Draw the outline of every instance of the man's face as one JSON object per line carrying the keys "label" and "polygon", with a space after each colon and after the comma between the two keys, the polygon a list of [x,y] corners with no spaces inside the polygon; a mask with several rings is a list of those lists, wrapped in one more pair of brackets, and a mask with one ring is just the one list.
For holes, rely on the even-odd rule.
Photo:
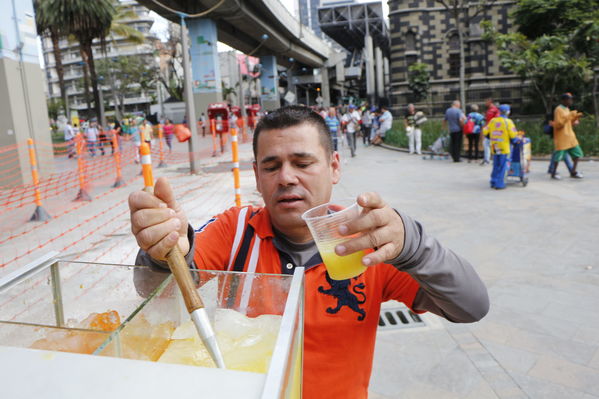
{"label": "man's face", "polygon": [[308,230],[301,218],[302,213],[318,205],[329,202],[333,184],[338,183],[340,176],[340,167],[339,156],[336,152],[328,157],[320,142],[317,128],[311,124],[305,123],[281,129],[266,130],[261,132],[258,138],[256,160],[254,168],[258,191],[262,194],[263,199],[271,217],[271,221],[275,228],[288,236],[297,235],[297,231]]}
{"label": "man's face", "polygon": [[566,107],[571,107],[573,104],[573,98],[569,97],[570,98],[565,98],[564,101],[564,105],[568,106]]}
{"label": "man's face", "polygon": [[415,108],[414,105],[411,104],[408,106],[408,110],[410,113],[414,113]]}

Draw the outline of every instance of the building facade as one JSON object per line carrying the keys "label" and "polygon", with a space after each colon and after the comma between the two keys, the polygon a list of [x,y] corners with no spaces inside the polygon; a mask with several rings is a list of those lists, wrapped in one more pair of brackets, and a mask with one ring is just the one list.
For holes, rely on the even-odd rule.
{"label": "building facade", "polygon": [[[418,62],[426,64],[430,75],[430,90],[428,98],[419,104],[419,108],[427,110],[429,114],[441,114],[452,101],[459,98],[459,73],[460,61],[458,36],[449,12],[437,0],[389,0],[390,35],[391,39],[391,96],[394,109],[403,111],[408,103],[414,102],[414,97],[408,86],[408,69],[411,64]],[[499,32],[506,33],[510,30],[509,15],[516,2],[498,0],[474,17],[475,3],[468,9],[469,21],[464,39],[466,98],[467,104],[483,104],[486,98],[493,97],[496,101],[512,104],[514,111],[518,112],[527,93],[527,88],[520,78],[501,67],[493,45],[483,39],[482,20],[490,20]]]}
{"label": "building facade", "polygon": [[[131,26],[143,34],[146,40],[143,44],[134,44],[122,37],[116,36],[106,38],[106,53],[101,50],[99,40],[94,41],[93,51],[97,69],[100,60],[106,58],[110,59],[121,56],[132,56],[144,58],[144,62],[158,64],[155,58],[155,47],[153,43],[157,38],[150,31],[154,21],[150,16],[148,9],[131,0],[124,0],[119,3],[136,14],[135,18],[118,21]],[[66,38],[62,38],[59,43],[61,51],[65,85],[69,108],[78,111],[79,115],[87,116],[87,107],[83,86],[83,65],[78,42],[69,42]],[[46,36],[42,40],[42,46],[47,87],[47,95],[51,98],[60,99],[60,90],[59,83],[51,40]],[[149,106],[156,94],[153,89],[142,93],[132,92],[126,95],[124,102],[126,112],[149,112]],[[107,115],[113,114],[114,101],[108,76],[104,77],[101,87]]]}

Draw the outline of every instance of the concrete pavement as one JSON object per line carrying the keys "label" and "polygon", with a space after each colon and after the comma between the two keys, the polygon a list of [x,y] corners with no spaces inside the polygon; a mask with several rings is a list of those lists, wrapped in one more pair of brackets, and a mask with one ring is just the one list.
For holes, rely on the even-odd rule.
{"label": "concrete pavement", "polygon": [[490,166],[437,160],[424,160],[418,156],[377,148],[363,148],[359,145],[357,157],[346,163],[336,193],[340,195],[355,195],[364,191],[377,191],[397,209],[421,221],[426,229],[447,247],[464,256],[473,264],[487,285],[491,299],[491,311],[479,324],[459,325],[443,321],[438,325],[439,318],[433,315],[425,316],[432,326],[427,330],[379,331],[370,389],[372,398],[599,398],[599,262],[597,258],[599,235],[599,163],[580,163],[586,179],[554,181],[547,177],[545,162],[533,162],[529,186],[511,185],[504,191],[490,190],[488,184]]}
{"label": "concrete pavement", "polygon": [[[335,196],[353,196],[365,191],[377,191],[395,208],[421,221],[426,229],[446,246],[470,260],[487,284],[491,298],[491,311],[483,321],[468,325],[451,324],[433,315],[423,316],[428,325],[423,328],[379,332],[370,391],[373,399],[418,398],[599,398],[599,263],[597,256],[599,237],[599,163],[581,163],[584,180],[551,181],[545,173],[546,163],[533,163],[528,188],[516,185],[499,192],[488,188],[489,167],[466,163],[454,164],[448,161],[424,160],[420,157],[373,147],[365,148],[358,144],[357,158],[343,157],[342,181],[335,188]],[[52,249],[60,250],[66,258],[97,262],[132,263],[137,249],[135,242],[129,232],[128,212],[125,199],[130,191],[142,187],[140,177],[128,185],[78,209],[0,247],[4,263],[16,256],[21,257],[0,270],[0,276]],[[180,164],[155,171],[155,177],[168,175],[193,225],[198,226],[211,216],[233,205],[233,179],[229,169],[230,153],[218,158],[204,158],[202,174],[190,177]],[[244,143],[241,147],[242,171],[242,199],[245,204],[261,202],[249,164],[252,145]],[[95,214],[81,229],[68,229]],[[36,247],[54,237],[58,237],[42,248]]]}

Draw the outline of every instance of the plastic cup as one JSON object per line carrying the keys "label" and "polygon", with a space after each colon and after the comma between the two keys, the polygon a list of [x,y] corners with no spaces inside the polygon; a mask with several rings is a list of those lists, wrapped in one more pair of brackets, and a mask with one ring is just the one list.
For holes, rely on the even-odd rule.
{"label": "plastic cup", "polygon": [[321,205],[311,209],[302,214],[302,218],[306,223],[314,239],[330,278],[334,280],[343,280],[355,277],[364,272],[367,268],[362,263],[362,259],[365,254],[362,250],[345,256],[340,256],[335,253],[335,246],[352,238],[360,236],[360,234],[356,234],[347,236],[342,236],[338,231],[339,226],[357,218],[361,212],[360,206],[353,200],[347,200],[345,201],[336,201]]}

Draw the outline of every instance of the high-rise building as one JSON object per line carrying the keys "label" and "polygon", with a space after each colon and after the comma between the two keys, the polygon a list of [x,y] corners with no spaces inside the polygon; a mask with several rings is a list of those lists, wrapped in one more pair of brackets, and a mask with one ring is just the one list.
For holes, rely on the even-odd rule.
{"label": "high-rise building", "polygon": [[355,0],[297,0],[297,16],[302,24],[311,28],[317,35],[322,37],[323,34],[320,28],[318,13],[318,8],[324,6],[330,6],[345,5],[355,3]]}
{"label": "high-rise building", "polygon": [[[405,107],[407,103],[414,102],[414,97],[408,87],[408,67],[418,61],[427,65],[431,81],[429,98],[421,103],[421,107],[433,113],[440,113],[454,100],[459,98],[459,78],[460,56],[458,36],[449,13],[440,3],[434,0],[389,0],[390,35],[391,39],[391,90],[393,107]],[[480,24],[483,20],[489,20],[503,33],[510,31],[509,14],[516,2],[508,0],[494,3],[469,21],[464,40],[465,58],[466,103],[481,103],[490,96],[499,101],[511,103],[516,110],[521,106],[527,90],[520,78],[501,67],[494,46],[482,39],[483,31]]]}
{"label": "high-rise building", "polygon": [[[94,40],[93,47],[94,58],[97,67],[100,60],[106,58],[110,59],[121,56],[133,56],[143,58],[146,63],[156,63],[154,53],[155,49],[153,43],[157,38],[150,31],[154,21],[150,16],[147,8],[132,0],[121,0],[120,5],[134,12],[137,17],[124,19],[117,22],[131,26],[143,34],[146,40],[143,44],[135,44],[117,35],[106,38],[106,53],[101,50],[99,40]],[[79,49],[79,44],[75,41],[71,42],[66,38],[62,38],[59,43],[61,51],[65,85],[68,102],[71,110],[77,110],[80,115],[87,115],[87,106],[82,86],[83,70],[83,63]],[[60,92],[59,83],[51,40],[46,36],[42,41],[42,45],[46,76],[48,98],[60,98]],[[147,112],[155,94],[154,90],[151,89],[140,93],[133,91],[125,96],[124,103],[126,112]],[[110,89],[110,85],[107,77],[101,85],[103,98],[110,104],[110,110],[113,105],[113,98]],[[113,112],[107,109],[107,115]]]}

